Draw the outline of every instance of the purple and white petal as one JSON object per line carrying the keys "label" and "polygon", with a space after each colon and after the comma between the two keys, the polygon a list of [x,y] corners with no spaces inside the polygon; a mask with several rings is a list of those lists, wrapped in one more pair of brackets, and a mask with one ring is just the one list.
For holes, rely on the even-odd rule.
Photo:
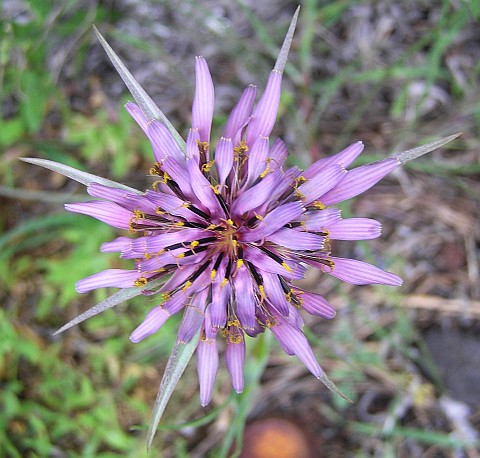
{"label": "purple and white petal", "polygon": [[233,165],[234,157],[234,149],[232,139],[227,137],[221,137],[217,145],[215,152],[215,163],[219,178],[219,181],[222,186],[225,182],[232,169]]}
{"label": "purple and white petal", "polygon": [[348,172],[341,166],[334,164],[322,171],[322,172],[315,175],[297,188],[297,195],[307,204],[321,198],[323,204],[323,200],[322,196],[343,181]]}
{"label": "purple and white petal", "polygon": [[304,211],[304,205],[300,202],[296,201],[285,204],[275,208],[259,221],[253,229],[246,229],[239,233],[242,241],[250,242],[262,239],[277,231],[289,222],[299,219]]}
{"label": "purple and white petal", "polygon": [[195,88],[195,93],[192,111],[192,129],[198,129],[201,142],[210,142],[210,133],[214,109],[214,88],[212,79],[206,62],[204,58],[200,56],[196,57],[195,72],[195,79],[196,83]]}
{"label": "purple and white petal", "polygon": [[231,112],[228,119],[223,135],[224,137],[233,139],[235,144],[240,143],[240,130],[245,126],[251,115],[253,106],[256,96],[256,86],[250,84],[244,91],[238,102]]}
{"label": "purple and white petal", "polygon": [[203,322],[206,305],[206,301],[208,290],[206,289],[194,295],[190,304],[186,309],[178,333],[178,341],[184,343],[188,343],[195,335],[200,328]]}
{"label": "purple and white petal", "polygon": [[286,248],[293,250],[317,251],[323,249],[324,237],[311,233],[285,228],[283,228],[266,237],[266,240]]}
{"label": "purple and white petal", "polygon": [[262,205],[266,201],[271,198],[271,195],[273,191],[282,180],[281,173],[277,171],[269,174],[257,184],[244,192],[232,203],[232,215],[239,216]]}
{"label": "purple and white petal", "polygon": [[328,229],[330,239],[335,240],[365,240],[377,238],[381,235],[381,224],[376,220],[365,218],[348,218],[339,221],[329,226]]}
{"label": "purple and white petal", "polygon": [[200,156],[199,152],[198,143],[200,140],[200,135],[198,129],[190,129],[187,137],[186,146],[186,155],[187,159],[194,159],[197,165],[199,164],[200,160]]}
{"label": "purple and white petal", "polygon": [[244,265],[237,269],[233,281],[235,294],[236,312],[242,328],[247,329],[253,329],[255,324],[255,299],[253,279],[247,268]]}
{"label": "purple and white petal", "polygon": [[266,271],[260,271],[263,279],[263,285],[265,290],[265,294],[268,299],[279,313],[286,317],[289,313],[289,304],[280,282],[279,276]]}
{"label": "purple and white petal", "polygon": [[282,74],[276,70],[272,70],[269,77],[264,93],[253,111],[252,118],[247,127],[246,136],[247,145],[253,145],[253,143],[259,136],[263,136],[267,137],[271,134],[276,118],[279,105],[282,79]]}
{"label": "purple and white petal", "polygon": [[273,143],[270,149],[269,156],[271,159],[270,165],[271,171],[282,167],[288,155],[288,151],[287,146],[281,139],[277,138]]}
{"label": "purple and white petal", "polygon": [[346,168],[360,155],[364,148],[363,143],[359,141],[350,145],[346,148],[340,152],[330,157],[324,158],[319,160],[306,169],[303,174],[305,178],[309,179],[326,168],[334,164],[340,165],[345,168]]}
{"label": "purple and white petal", "polygon": [[288,355],[297,355],[314,376],[321,377],[322,371],[306,338],[302,332],[291,325],[282,317],[278,315],[276,324],[270,327],[277,340]]}
{"label": "purple and white petal", "polygon": [[103,243],[100,248],[101,252],[121,252],[130,249],[132,243],[132,239],[128,237],[119,237],[111,241]]}
{"label": "purple and white petal", "polygon": [[130,229],[130,222],[133,216],[131,212],[114,203],[103,201],[91,201],[93,202],[65,204],[65,209],[72,212],[83,214],[93,217],[111,226],[121,229]]}
{"label": "purple and white petal", "polygon": [[364,192],[369,189],[401,164],[394,158],[390,158],[379,162],[362,166],[349,171],[346,176],[336,187],[332,189],[321,198],[321,202],[327,206],[352,198]]}
{"label": "purple and white petal", "polygon": [[227,339],[225,353],[225,360],[227,369],[229,373],[233,388],[238,393],[242,392],[244,388],[244,372],[245,350],[245,343],[243,333],[238,329],[234,335],[232,330],[227,336]]}
{"label": "purple and white petal", "polygon": [[403,282],[401,278],[394,274],[383,270],[375,266],[362,261],[352,259],[331,257],[330,260],[334,262],[334,266],[333,269],[319,263],[315,264],[325,272],[330,274],[341,280],[355,285],[378,284],[382,284],[392,286],[400,286]]}
{"label": "purple and white petal", "polygon": [[171,157],[180,162],[184,162],[185,158],[182,151],[166,126],[157,120],[152,120],[147,127],[147,135],[152,145],[154,155],[157,162],[161,163],[167,157]]}
{"label": "purple and white petal", "polygon": [[296,287],[293,291],[297,296],[301,302],[302,308],[306,310],[309,314],[321,317],[327,319],[332,319],[337,314],[334,308],[323,296],[310,292],[301,290]]}
{"label": "purple and white petal", "polygon": [[216,375],[218,370],[219,360],[217,347],[215,339],[203,338],[201,336],[197,349],[197,369],[200,387],[200,402],[202,406],[208,405],[211,400]]}
{"label": "purple and white petal", "polygon": [[76,283],[76,290],[80,293],[84,293],[95,289],[107,287],[126,288],[134,287],[134,283],[140,276],[139,272],[134,270],[112,269],[107,269],[85,278]]}
{"label": "purple and white petal", "polygon": [[170,316],[162,307],[156,306],[149,312],[141,324],[134,330],[130,336],[130,342],[137,343],[156,332],[160,329]]}
{"label": "purple and white petal", "polygon": [[302,218],[303,226],[306,230],[313,231],[323,231],[327,227],[340,221],[341,221],[341,214],[340,210],[333,208],[327,208],[329,209],[310,211],[306,212]]}

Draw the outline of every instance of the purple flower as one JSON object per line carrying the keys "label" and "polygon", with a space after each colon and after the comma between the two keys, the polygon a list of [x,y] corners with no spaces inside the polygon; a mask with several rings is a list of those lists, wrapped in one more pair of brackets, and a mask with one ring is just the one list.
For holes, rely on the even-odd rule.
{"label": "purple flower", "polygon": [[[333,157],[321,159],[303,171],[295,167],[286,167],[287,148],[284,141],[270,138],[278,110],[282,77],[297,17],[297,10],[277,61],[259,101],[255,104],[256,86],[246,88],[230,115],[220,139],[212,142],[211,131],[214,108],[214,87],[207,63],[203,57],[196,57],[195,70],[196,89],[192,112],[192,126],[185,143],[99,35],[99,39],[139,104],[129,103],[125,107],[150,140],[156,161],[149,172],[157,179],[152,189],[143,193],[88,174],[81,174],[80,181],[88,185],[88,194],[101,200],[66,205],[67,210],[88,215],[131,234],[102,244],[102,252],[120,252],[120,257],[133,260],[133,270],[109,269],[79,281],[76,290],[81,293],[103,287],[140,288],[144,294],[159,295],[157,303],[130,336],[131,342],[138,342],[159,330],[170,316],[182,312],[183,318],[178,334],[178,342],[190,342],[198,333],[197,360],[201,405],[209,404],[219,363],[217,342],[224,340],[226,366],[235,391],[242,392],[244,384],[245,339],[270,329],[287,355],[297,355],[316,378],[326,379],[302,331],[302,311],[327,319],[335,317],[335,310],[323,296],[300,289],[293,281],[303,278],[309,265],[344,281],[358,285],[371,284],[402,285],[398,276],[361,261],[336,257],[332,252],[332,240],[372,240],[380,235],[380,222],[365,218],[343,218],[334,205],[364,192],[404,162],[444,144],[456,136],[368,165],[347,169],[363,150],[362,142],[354,143]],[[72,321],[63,330],[115,303],[108,303]],[[28,160],[59,171],[59,164]],[[71,168],[62,166],[63,174],[75,176]]]}

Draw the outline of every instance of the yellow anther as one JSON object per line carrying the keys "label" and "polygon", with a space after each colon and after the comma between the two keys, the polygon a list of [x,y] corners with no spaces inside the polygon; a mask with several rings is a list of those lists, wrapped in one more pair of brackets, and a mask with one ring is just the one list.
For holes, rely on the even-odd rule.
{"label": "yellow anther", "polygon": [[227,278],[225,278],[222,280],[221,287],[224,287],[228,282]]}
{"label": "yellow anther", "polygon": [[217,228],[218,227],[214,224],[210,224],[205,230],[213,230]]}
{"label": "yellow anther", "polygon": [[240,325],[240,324],[239,320],[235,319],[231,319],[233,320],[228,320],[227,322],[227,326],[234,326],[239,327]]}
{"label": "yellow anther", "polygon": [[200,243],[199,241],[195,240],[190,243],[190,248],[194,248],[198,246]]}
{"label": "yellow anther", "polygon": [[261,302],[263,302],[266,297],[265,290],[263,285],[259,285],[260,297]]}
{"label": "yellow anther", "polygon": [[212,190],[213,190],[216,195],[219,195],[220,193],[219,189],[219,185],[212,185],[210,186]]}
{"label": "yellow anther", "polygon": [[213,165],[214,165],[215,161],[216,160],[212,160],[202,165],[202,171],[205,172],[209,172]]}
{"label": "yellow anther", "polygon": [[232,239],[231,242],[233,249],[235,250],[237,249],[238,241],[236,239]]}
{"label": "yellow anther", "polygon": [[211,281],[215,281],[214,280],[216,276],[217,271],[214,268],[211,272],[211,276],[210,274]]}
{"label": "yellow anther", "polygon": [[209,147],[209,143],[208,142],[204,142],[197,140],[197,146],[200,152],[205,152],[207,151]]}
{"label": "yellow anther", "polygon": [[191,281],[187,281],[184,285],[182,289],[182,291],[184,291],[188,289],[192,284],[192,282]]}
{"label": "yellow anther", "polygon": [[241,334],[230,334],[229,337],[229,342],[233,344],[238,344],[243,342],[243,338]]}
{"label": "yellow anther", "polygon": [[226,221],[228,225],[233,226],[234,226],[234,222],[230,219],[227,219]]}
{"label": "yellow anther", "polygon": [[255,215],[256,219],[261,220],[265,219],[263,217],[263,216],[260,215],[255,213]]}
{"label": "yellow anther", "polygon": [[152,255],[151,254],[146,252],[145,254],[144,252],[144,257],[147,261],[148,260],[152,259]]}
{"label": "yellow anther", "polygon": [[183,258],[185,257],[185,253],[181,253],[177,255],[176,258],[179,259]]}
{"label": "yellow anther", "polygon": [[236,268],[238,269],[243,266],[244,263],[243,259],[238,259],[237,261]]}
{"label": "yellow anther", "polygon": [[319,201],[315,201],[313,204],[314,207],[319,210],[323,210],[327,207]]}
{"label": "yellow anther", "polygon": [[302,175],[298,176],[300,177],[295,178],[295,187],[297,187],[303,184],[307,181],[305,177]]}
{"label": "yellow anther", "polygon": [[182,227],[186,224],[184,222],[180,221],[178,222],[176,222],[175,225],[177,227]]}
{"label": "yellow anther", "polygon": [[284,262],[282,262],[281,266],[282,264],[282,268],[283,267],[290,273],[294,272],[293,271],[293,269]]}
{"label": "yellow anther", "polygon": [[294,194],[295,196],[296,197],[304,201],[306,200],[306,196],[297,190],[296,190]]}
{"label": "yellow anther", "polygon": [[135,218],[140,219],[144,219],[145,217],[145,213],[137,209],[138,210],[134,210],[134,214]]}
{"label": "yellow anther", "polygon": [[157,207],[155,211],[157,215],[158,214],[161,215],[169,213],[164,211],[159,207]]}
{"label": "yellow anther", "polygon": [[147,283],[147,279],[143,277],[140,277],[134,281],[134,285],[137,287],[145,286]]}

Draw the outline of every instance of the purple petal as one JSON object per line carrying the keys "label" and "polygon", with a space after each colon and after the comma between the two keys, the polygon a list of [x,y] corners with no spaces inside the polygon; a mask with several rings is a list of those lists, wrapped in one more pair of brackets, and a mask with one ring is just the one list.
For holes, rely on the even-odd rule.
{"label": "purple petal", "polygon": [[236,312],[242,328],[247,329],[253,329],[255,324],[255,300],[253,280],[251,274],[245,266],[243,266],[236,270],[233,280],[235,294]]}
{"label": "purple petal", "polygon": [[200,339],[197,349],[197,369],[200,387],[200,402],[202,406],[206,406],[210,402],[216,375],[218,368],[219,360],[217,347],[215,339],[200,338]]}
{"label": "purple petal", "polygon": [[296,250],[318,251],[323,247],[324,237],[318,236],[318,235],[302,231],[299,231],[292,229],[283,228],[265,238],[267,240],[289,249]]}
{"label": "purple petal", "polygon": [[272,191],[275,189],[281,180],[281,175],[278,171],[267,175],[267,176],[256,185],[242,193],[232,204],[232,215],[240,216],[247,211],[255,209],[271,198]]}
{"label": "purple petal", "polygon": [[222,286],[221,282],[215,282],[212,287],[212,302],[207,311],[209,313],[211,321],[213,326],[217,328],[222,328],[225,326],[227,319],[227,311],[228,301],[230,300],[231,288],[230,282],[228,282]]}
{"label": "purple petal", "polygon": [[206,289],[194,295],[190,305],[186,308],[178,334],[178,341],[184,343],[189,342],[200,328],[204,320],[204,313],[206,306],[206,301],[208,290]]}
{"label": "purple petal", "polygon": [[186,153],[187,159],[194,159],[197,165],[199,164],[200,156],[199,152],[198,143],[200,140],[200,135],[198,129],[190,129],[189,133],[187,137],[186,148]]}
{"label": "purple petal", "polygon": [[252,146],[249,151],[248,160],[248,171],[247,180],[245,184],[246,187],[249,187],[261,174],[265,172],[267,164],[267,159],[269,151],[269,138],[261,136],[254,140],[254,142]]}
{"label": "purple petal", "polygon": [[227,369],[229,373],[234,390],[238,393],[242,392],[244,388],[244,372],[245,350],[245,345],[243,333],[240,330],[233,336],[231,332],[227,336],[227,341],[225,353],[225,360]]}
{"label": "purple petal", "polygon": [[206,62],[204,58],[200,56],[196,58],[195,73],[196,86],[192,112],[192,128],[198,129],[201,141],[210,142],[210,132],[214,109],[214,88],[212,79]]}
{"label": "purple petal", "polygon": [[147,135],[148,120],[138,105],[132,102],[128,102],[125,106],[125,107],[128,112],[133,118],[141,128],[144,132]]}
{"label": "purple petal", "polygon": [[282,78],[282,74],[274,69],[270,74],[264,93],[253,111],[252,118],[248,125],[246,133],[246,141],[248,145],[252,145],[255,140],[260,136],[270,137],[276,118],[280,100]]}
{"label": "purple petal", "polygon": [[269,157],[273,160],[270,165],[272,170],[282,167],[288,155],[288,151],[287,146],[281,139],[277,138],[270,149]]}
{"label": "purple petal", "polygon": [[340,210],[333,208],[330,208],[322,210],[310,211],[305,213],[302,219],[304,228],[311,231],[322,231],[328,226],[337,222],[341,220],[341,215]]}
{"label": "purple petal", "polygon": [[381,234],[381,225],[378,221],[366,218],[347,218],[339,221],[329,226],[328,229],[330,239],[335,240],[364,240],[378,238]]}
{"label": "purple petal", "polygon": [[309,313],[313,315],[328,319],[332,319],[337,314],[334,308],[323,296],[310,292],[301,290],[295,287],[294,292],[301,301],[301,306]]}
{"label": "purple petal", "polygon": [[220,184],[224,184],[232,168],[234,159],[234,149],[233,144],[231,138],[221,137],[217,145],[215,153],[215,162]]}
{"label": "purple petal", "polygon": [[362,166],[349,171],[344,179],[334,188],[321,197],[321,202],[328,206],[354,197],[366,191],[400,165],[400,163],[394,158],[391,158],[378,162]]}
{"label": "purple petal", "polygon": [[84,293],[96,289],[106,287],[128,288],[134,286],[134,282],[140,277],[140,273],[134,270],[112,269],[107,269],[81,280],[76,283],[76,290],[80,293]]}
{"label": "purple petal", "polygon": [[116,188],[112,188],[96,183],[92,183],[86,188],[89,195],[100,198],[109,200],[125,208],[130,211],[139,210],[143,212],[155,214],[156,207],[146,196],[130,193],[124,190]]}
{"label": "purple petal", "polygon": [[224,212],[216,196],[213,188],[211,184],[203,174],[194,160],[191,159],[187,161],[187,165],[189,174],[191,187],[201,205],[202,209],[210,213],[211,216],[221,217],[225,217]]}
{"label": "purple petal", "polygon": [[298,202],[291,202],[280,206],[272,210],[263,218],[259,221],[256,227],[241,234],[242,241],[256,241],[266,237],[280,229],[286,224],[299,218],[304,211],[304,207],[302,203],[297,201]]}
{"label": "purple petal", "polygon": [[270,327],[277,340],[288,355],[297,355],[314,376],[321,377],[322,371],[304,334],[299,330],[290,325],[283,317],[279,316],[278,315],[276,324]]}
{"label": "purple petal", "polygon": [[394,274],[383,270],[375,266],[361,261],[345,258],[338,258],[332,257],[330,258],[334,263],[333,269],[319,263],[313,263],[323,271],[332,275],[343,281],[356,285],[375,284],[383,284],[393,286],[400,286],[403,282],[401,278]]}
{"label": "purple petal", "polygon": [[101,246],[100,248],[101,252],[121,252],[127,249],[131,246],[132,240],[131,238],[127,237],[119,237],[109,242],[104,242]]}
{"label": "purple petal", "polygon": [[130,339],[133,343],[137,343],[156,332],[160,329],[170,316],[171,315],[160,306],[156,306],[149,312],[143,321],[131,334]]}
{"label": "purple petal", "polygon": [[292,260],[283,260],[284,265],[276,261],[259,249],[249,245],[244,246],[244,259],[253,263],[258,269],[281,275],[292,280],[296,280],[304,278],[306,268],[302,265]]}
{"label": "purple petal", "polygon": [[303,176],[308,179],[312,178],[316,174],[328,167],[335,164],[340,165],[346,168],[360,155],[364,148],[363,143],[359,141],[350,145],[346,148],[340,152],[330,157],[325,158],[321,159],[313,164],[304,171]]}
{"label": "purple petal", "polygon": [[121,229],[129,229],[131,220],[133,216],[131,212],[114,203],[103,201],[92,201],[94,202],[79,203],[65,204],[65,209],[72,212],[83,214],[93,217],[111,226]]}
{"label": "purple petal", "polygon": [[289,305],[286,297],[280,282],[278,275],[270,273],[265,271],[260,271],[263,279],[265,292],[266,296],[275,308],[280,313],[284,316],[288,316],[289,312]]}
{"label": "purple petal", "polygon": [[168,129],[165,125],[156,120],[152,120],[148,125],[147,130],[147,135],[152,145],[154,155],[157,162],[161,163],[167,157],[172,157],[179,161],[183,162],[185,160],[185,156]]}
{"label": "purple petal", "polygon": [[256,95],[256,86],[250,84],[244,91],[238,102],[231,112],[227,121],[223,136],[227,138],[232,138],[237,145],[240,141],[240,131],[246,124],[251,114]]}
{"label": "purple petal", "polygon": [[[313,176],[305,183],[299,186],[296,192],[306,204],[315,201],[344,180],[348,172],[341,166],[334,164],[325,169],[321,172]],[[324,203],[322,197],[321,201]]]}

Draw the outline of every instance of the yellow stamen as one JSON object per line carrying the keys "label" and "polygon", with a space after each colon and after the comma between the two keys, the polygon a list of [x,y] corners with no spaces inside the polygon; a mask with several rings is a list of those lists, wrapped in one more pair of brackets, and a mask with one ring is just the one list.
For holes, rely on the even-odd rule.
{"label": "yellow stamen", "polygon": [[216,276],[217,271],[214,268],[211,272],[211,276],[210,274],[211,281],[215,281],[214,280]]}
{"label": "yellow stamen", "polygon": [[244,263],[243,259],[238,259],[237,261],[236,268],[238,269],[243,266]]}
{"label": "yellow stamen", "polygon": [[228,282],[227,278],[225,278],[222,280],[221,287],[224,287]]}
{"label": "yellow stamen", "polygon": [[192,284],[192,282],[191,281],[187,281],[184,285],[182,289],[182,291],[184,291],[188,289]]}
{"label": "yellow stamen", "polygon": [[194,248],[198,246],[200,243],[199,241],[195,240],[190,243],[190,248]]}
{"label": "yellow stamen", "polygon": [[293,271],[291,267],[289,266],[284,262],[282,262],[281,266],[282,264],[282,268],[283,267],[290,273],[294,272]]}

